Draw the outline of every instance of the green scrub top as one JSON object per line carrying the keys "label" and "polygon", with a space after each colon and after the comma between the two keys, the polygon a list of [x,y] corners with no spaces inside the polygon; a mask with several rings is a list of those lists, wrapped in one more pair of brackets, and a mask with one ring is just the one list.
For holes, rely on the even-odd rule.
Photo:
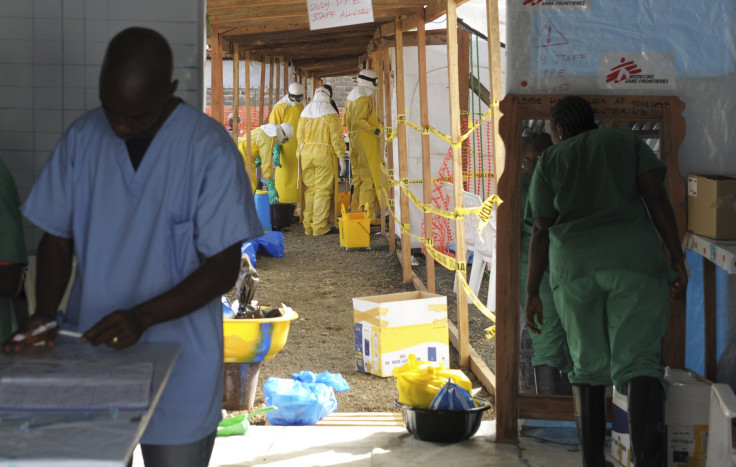
{"label": "green scrub top", "polygon": [[555,219],[550,231],[549,259],[551,275],[550,282],[553,290],[560,285],[597,271],[614,269],[638,271],[653,276],[667,274],[669,270],[657,233],[650,219],[637,187],[638,176],[651,170],[658,170],[664,178],[665,167],[649,147],[628,128],[610,128],[587,131],[552,146],[543,152],[532,178],[529,199],[534,217]]}

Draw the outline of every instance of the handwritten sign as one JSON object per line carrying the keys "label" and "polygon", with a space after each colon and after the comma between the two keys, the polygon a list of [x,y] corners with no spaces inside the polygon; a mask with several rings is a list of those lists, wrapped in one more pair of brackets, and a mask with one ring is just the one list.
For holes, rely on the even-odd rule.
{"label": "handwritten sign", "polygon": [[307,0],[310,28],[312,30],[330,28],[363,23],[369,23],[374,21],[372,6],[371,0]]}

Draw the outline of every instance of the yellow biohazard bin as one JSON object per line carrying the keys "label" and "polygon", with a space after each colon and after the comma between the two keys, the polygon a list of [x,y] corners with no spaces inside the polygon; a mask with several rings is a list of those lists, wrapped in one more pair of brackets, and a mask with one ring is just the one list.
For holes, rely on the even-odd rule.
{"label": "yellow biohazard bin", "polygon": [[339,227],[340,242],[340,246],[347,249],[354,248],[370,248],[370,219],[368,211],[346,211],[344,206],[342,206],[342,215],[339,219],[338,223]]}

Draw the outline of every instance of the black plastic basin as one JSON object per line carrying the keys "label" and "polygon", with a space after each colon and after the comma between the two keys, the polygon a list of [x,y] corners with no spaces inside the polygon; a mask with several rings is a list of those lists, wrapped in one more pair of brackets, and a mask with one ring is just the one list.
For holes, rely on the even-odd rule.
{"label": "black plastic basin", "polygon": [[406,429],[416,438],[421,440],[445,443],[452,443],[468,439],[476,433],[480,425],[483,412],[491,407],[490,403],[482,399],[474,398],[477,408],[456,411],[442,410],[436,410],[416,408],[402,404],[395,400],[394,405],[403,409],[403,419]]}

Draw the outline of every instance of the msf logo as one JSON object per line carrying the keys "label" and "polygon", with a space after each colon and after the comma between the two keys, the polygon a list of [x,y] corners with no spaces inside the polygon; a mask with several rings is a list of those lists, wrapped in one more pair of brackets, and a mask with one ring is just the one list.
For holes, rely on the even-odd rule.
{"label": "msf logo", "polygon": [[532,6],[537,5],[543,2],[545,0],[524,0],[523,5],[530,5]]}
{"label": "msf logo", "polygon": [[610,73],[606,77],[606,83],[619,83],[629,78],[629,76],[637,74],[642,72],[642,69],[632,60],[627,61],[625,57],[620,60],[621,64],[611,68]]}

